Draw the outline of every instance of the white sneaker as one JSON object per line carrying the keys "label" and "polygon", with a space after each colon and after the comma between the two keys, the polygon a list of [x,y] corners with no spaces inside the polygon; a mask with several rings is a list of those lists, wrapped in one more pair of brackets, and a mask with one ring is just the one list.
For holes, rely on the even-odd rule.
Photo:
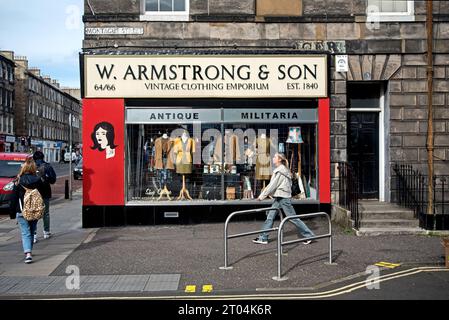
{"label": "white sneaker", "polygon": [[315,242],[315,240],[306,240],[308,241],[302,242],[306,245],[307,245],[311,244]]}
{"label": "white sneaker", "polygon": [[51,237],[51,233],[49,232],[45,232],[44,230],[44,239],[47,239]]}
{"label": "white sneaker", "polygon": [[37,243],[38,241],[37,235],[35,234],[33,239],[33,243]]}
{"label": "white sneaker", "polygon": [[264,245],[268,244],[268,239],[263,239],[258,237],[258,238],[253,239],[252,242],[258,244],[264,244]]}
{"label": "white sneaker", "polygon": [[32,258],[31,254],[27,254],[24,262],[27,264],[32,263]]}

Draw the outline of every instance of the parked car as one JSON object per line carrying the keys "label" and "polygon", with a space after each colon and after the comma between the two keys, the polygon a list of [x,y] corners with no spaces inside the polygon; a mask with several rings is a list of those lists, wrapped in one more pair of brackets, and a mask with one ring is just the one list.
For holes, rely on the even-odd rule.
{"label": "parked car", "polygon": [[75,180],[82,179],[83,175],[83,171],[82,162],[83,164],[82,158],[74,168],[73,171],[73,175]]}
{"label": "parked car", "polygon": [[[70,152],[66,152],[64,155],[64,162],[70,162]],[[72,152],[72,162],[76,162],[77,158],[77,156],[75,152]]]}
{"label": "parked car", "polygon": [[28,157],[31,157],[32,155],[24,153],[0,153],[0,208],[9,208],[9,203],[14,185],[13,181],[16,177],[22,165]]}

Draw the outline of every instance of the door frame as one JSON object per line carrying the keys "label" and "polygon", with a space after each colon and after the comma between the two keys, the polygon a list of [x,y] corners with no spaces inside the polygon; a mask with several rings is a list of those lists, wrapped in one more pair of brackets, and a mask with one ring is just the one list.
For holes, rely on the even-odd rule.
{"label": "door frame", "polygon": [[379,157],[378,161],[379,167],[379,201],[383,202],[387,201],[386,196],[386,188],[387,180],[385,167],[386,163],[386,150],[387,146],[386,141],[386,128],[387,130],[385,114],[386,116],[385,107],[385,84],[381,83],[380,89],[379,108],[348,108],[348,112],[379,112],[378,127],[378,137],[379,141],[378,146],[379,150],[378,151]]}

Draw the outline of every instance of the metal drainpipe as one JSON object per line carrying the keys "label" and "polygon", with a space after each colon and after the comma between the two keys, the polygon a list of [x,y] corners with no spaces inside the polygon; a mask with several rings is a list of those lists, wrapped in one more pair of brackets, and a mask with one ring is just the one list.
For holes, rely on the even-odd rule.
{"label": "metal drainpipe", "polygon": [[427,33],[427,68],[428,100],[428,117],[427,140],[426,147],[427,145],[428,159],[428,199],[427,214],[433,214],[433,209],[434,205],[433,200],[433,191],[434,193],[433,178],[434,169],[433,160],[434,143],[433,126],[433,100],[432,102],[433,94],[433,37],[433,5],[432,1],[427,1],[427,17],[426,21]]}

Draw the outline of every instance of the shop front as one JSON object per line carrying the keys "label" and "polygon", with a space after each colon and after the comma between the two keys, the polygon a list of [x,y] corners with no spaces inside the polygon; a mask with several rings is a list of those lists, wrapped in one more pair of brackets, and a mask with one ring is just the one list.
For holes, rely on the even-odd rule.
{"label": "shop front", "polygon": [[288,157],[290,170],[297,176],[301,193],[293,198],[293,203],[299,212],[330,209],[330,146],[327,59],[326,55],[199,55],[195,56],[151,55],[102,56],[85,54],[82,59],[84,69],[83,80],[83,227],[135,224],[181,223],[223,220],[231,211],[270,206],[271,200],[258,201],[257,197],[268,184],[274,169],[272,159],[275,153],[283,153]]}
{"label": "shop front", "polygon": [[4,135],[0,135],[0,152],[14,152],[16,148],[15,143],[15,138],[14,136]]}

